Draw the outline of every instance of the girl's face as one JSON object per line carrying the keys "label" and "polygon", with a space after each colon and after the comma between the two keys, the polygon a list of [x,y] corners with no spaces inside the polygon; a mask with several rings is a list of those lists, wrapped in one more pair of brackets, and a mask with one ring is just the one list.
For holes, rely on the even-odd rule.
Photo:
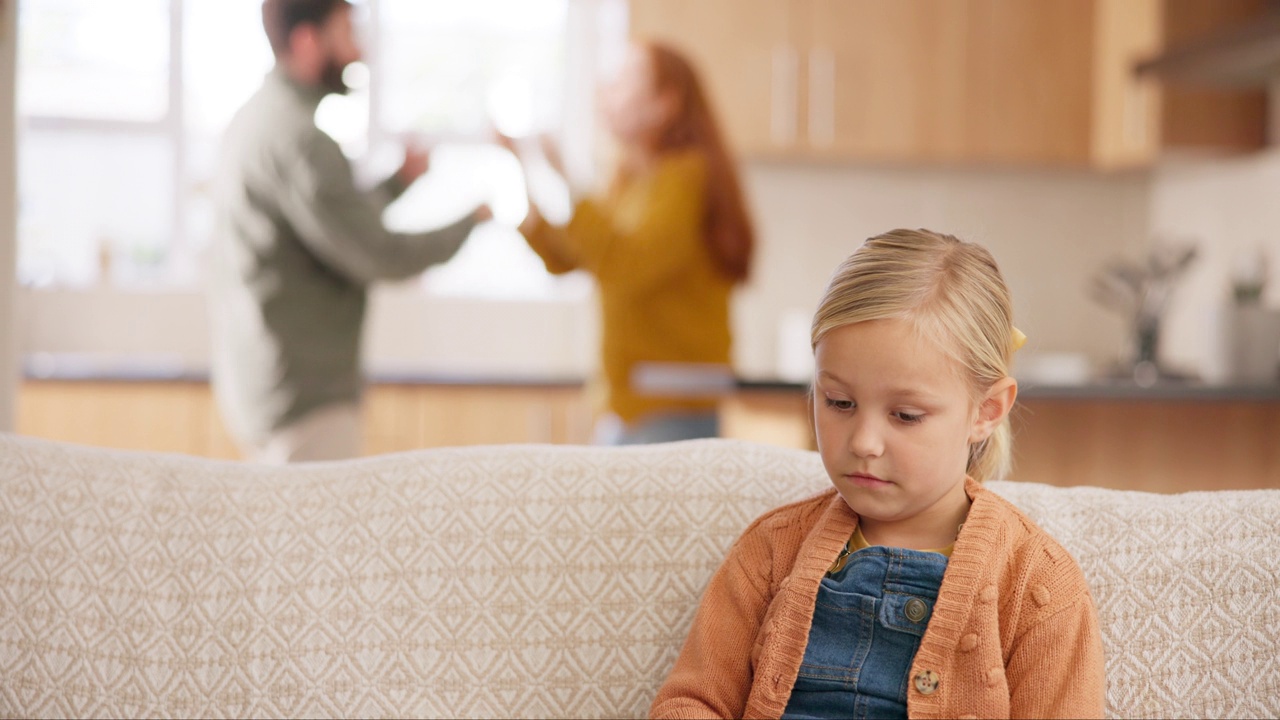
{"label": "girl's face", "polygon": [[981,416],[957,363],[919,335],[906,320],[874,320],[839,327],[827,333],[815,348],[814,419],[819,450],[825,467],[839,493],[869,528],[875,524],[882,538],[898,529],[907,536],[922,536],[917,530],[953,521],[967,509],[968,499],[963,488],[970,444],[984,439],[997,426]]}
{"label": "girl's face", "polygon": [[623,144],[641,144],[649,142],[658,135],[667,123],[674,109],[674,103],[670,93],[659,93],[655,88],[655,80],[652,60],[643,48],[632,45],[614,78],[602,88],[600,106],[603,117],[611,133]]}

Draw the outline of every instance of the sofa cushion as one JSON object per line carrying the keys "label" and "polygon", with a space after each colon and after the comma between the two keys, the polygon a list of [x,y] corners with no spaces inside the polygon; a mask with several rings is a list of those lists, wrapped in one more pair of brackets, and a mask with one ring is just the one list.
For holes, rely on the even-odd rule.
{"label": "sofa cushion", "polygon": [[[642,715],[675,658],[706,583],[736,535],[760,512],[827,488],[816,454],[733,441],[711,440],[632,448],[509,446],[430,450],[338,463],[271,468],[166,455],[115,452],[0,435],[0,716],[357,716],[609,717]],[[1109,713],[1127,717],[1280,715],[1276,591],[1280,575],[1280,543],[1273,534],[1280,490],[1167,496],[1019,483],[991,483],[1061,540],[1081,561],[1099,604],[1107,656]]]}

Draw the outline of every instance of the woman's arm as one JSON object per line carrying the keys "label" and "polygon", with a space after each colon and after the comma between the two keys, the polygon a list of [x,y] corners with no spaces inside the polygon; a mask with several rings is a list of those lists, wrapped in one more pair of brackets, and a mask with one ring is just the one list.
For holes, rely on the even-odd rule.
{"label": "woman's arm", "polygon": [[[579,262],[570,244],[565,227],[551,224],[541,214],[530,190],[533,182],[526,151],[520,147],[520,141],[498,132],[495,136],[498,145],[512,154],[518,161],[524,178],[527,207],[527,214],[517,229],[532,249],[542,259],[547,270],[553,274],[563,274],[579,268]],[[553,170],[564,175],[560,167],[552,165]]]}
{"label": "woman's arm", "polygon": [[543,218],[535,205],[530,200],[528,214],[518,229],[530,247],[543,261],[547,271],[553,274],[563,274],[579,268],[579,262],[571,249],[565,228],[551,224]]}
{"label": "woman's arm", "polygon": [[708,251],[705,235],[707,193],[705,160],[695,152],[683,152],[662,159],[651,177],[646,179],[638,221],[633,224],[625,224],[613,215],[610,207],[590,199],[578,203],[566,230],[567,250],[577,258],[580,265],[595,274],[602,282],[644,291],[659,285],[672,275],[686,269],[693,263],[704,262]]}
{"label": "woman's arm", "polygon": [[705,238],[706,172],[703,159],[695,153],[683,153],[662,160],[650,178],[646,178],[637,221],[631,224],[620,221],[612,204],[589,199],[576,203],[568,225],[556,226],[542,218],[534,202],[529,200],[529,214],[519,230],[553,274],[581,268],[591,272],[603,283],[639,290],[651,288],[694,263],[703,262],[708,250]]}

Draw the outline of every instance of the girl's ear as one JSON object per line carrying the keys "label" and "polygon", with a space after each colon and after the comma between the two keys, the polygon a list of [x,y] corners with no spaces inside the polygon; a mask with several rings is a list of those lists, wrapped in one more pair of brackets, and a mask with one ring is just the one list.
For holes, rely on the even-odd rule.
{"label": "girl's ear", "polygon": [[1011,377],[1006,377],[993,384],[979,403],[978,410],[969,439],[970,444],[981,442],[987,439],[1007,416],[1013,407],[1017,393],[1017,381]]}

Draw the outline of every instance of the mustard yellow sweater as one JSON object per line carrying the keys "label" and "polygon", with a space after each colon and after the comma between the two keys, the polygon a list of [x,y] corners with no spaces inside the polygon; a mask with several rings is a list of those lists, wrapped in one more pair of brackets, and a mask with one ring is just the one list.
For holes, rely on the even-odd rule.
{"label": "mustard yellow sweater", "polygon": [[659,394],[638,389],[632,379],[637,366],[644,363],[696,363],[729,366],[731,347],[729,307],[732,282],[718,270],[703,235],[707,201],[707,172],[704,159],[694,151],[680,151],[660,157],[649,172],[613,189],[607,196],[578,203],[566,227],[541,221],[525,237],[553,274],[584,268],[596,278],[601,311],[604,406],[629,423],[652,413],[712,409],[717,403],[711,395]]}
{"label": "mustard yellow sweater", "polygon": [[[909,673],[907,707],[910,718],[1021,717],[1044,718],[1086,718],[1103,716],[1105,687],[1101,639],[1095,608],[1083,574],[1071,555],[1007,501],[969,479],[965,489],[973,502],[949,561],[931,618]],[[762,516],[744,532],[707,588],[680,656],[652,705],[652,718],[781,717],[804,656],[820,581],[857,524],[857,516],[833,489],[815,498],[785,506]]]}

